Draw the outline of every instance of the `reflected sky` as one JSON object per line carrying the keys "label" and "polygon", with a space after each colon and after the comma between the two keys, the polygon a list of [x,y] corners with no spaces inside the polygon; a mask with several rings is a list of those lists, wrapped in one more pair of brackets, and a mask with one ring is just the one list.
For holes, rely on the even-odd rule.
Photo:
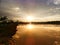
{"label": "reflected sky", "polygon": [[60,0],[1,0],[0,5],[1,5],[0,8],[0,16],[5,15],[3,16],[7,16],[11,19],[17,20],[24,21],[26,17],[24,16],[32,16],[36,18],[32,21],[56,21],[56,20],[60,21]]}
{"label": "reflected sky", "polygon": [[[60,26],[57,27],[56,25],[42,25],[44,24],[36,25],[32,24],[28,24],[26,25],[18,25],[17,27],[17,31],[15,35],[14,34],[14,39],[15,37],[17,41],[17,45],[26,45],[31,43],[31,45],[34,44],[32,45],[38,45],[36,44],[41,45],[51,45],[55,44],[53,45],[58,44],[56,45],[60,44]],[[29,40],[30,40],[30,41],[29,42]],[[33,43],[33,42],[34,42],[35,43]]]}
{"label": "reflected sky", "polygon": [[[56,30],[56,32],[60,31],[60,26],[50,25],[42,25],[44,24],[36,25],[32,24],[29,24],[25,25],[18,25],[17,28],[17,32],[16,37],[19,37],[20,35],[27,34],[38,34],[38,35],[46,33],[46,32],[49,33],[52,31],[55,32]],[[46,35],[48,35],[47,33]],[[52,33],[52,35],[53,35],[53,34]]]}

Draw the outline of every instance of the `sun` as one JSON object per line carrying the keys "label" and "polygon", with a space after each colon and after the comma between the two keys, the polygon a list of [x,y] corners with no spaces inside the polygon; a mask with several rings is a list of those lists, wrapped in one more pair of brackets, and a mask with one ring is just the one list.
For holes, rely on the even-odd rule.
{"label": "sun", "polygon": [[27,15],[26,20],[29,22],[33,21],[34,17],[33,19],[33,16],[28,16]]}

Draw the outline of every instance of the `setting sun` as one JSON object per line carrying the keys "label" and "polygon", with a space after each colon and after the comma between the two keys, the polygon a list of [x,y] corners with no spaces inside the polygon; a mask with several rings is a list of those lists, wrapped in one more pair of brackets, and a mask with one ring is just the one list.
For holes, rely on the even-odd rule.
{"label": "setting sun", "polygon": [[28,16],[27,15],[26,20],[29,22],[33,21],[34,18],[32,16]]}

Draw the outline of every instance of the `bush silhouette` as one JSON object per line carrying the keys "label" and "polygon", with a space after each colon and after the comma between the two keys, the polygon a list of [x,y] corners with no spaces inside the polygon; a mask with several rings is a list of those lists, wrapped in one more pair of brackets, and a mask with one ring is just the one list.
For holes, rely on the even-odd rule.
{"label": "bush silhouette", "polygon": [[16,32],[16,30],[17,32],[16,27],[18,23],[11,20],[7,20],[9,19],[5,16],[6,17],[1,17],[0,20],[1,21],[0,24],[0,37],[7,37],[11,38]]}

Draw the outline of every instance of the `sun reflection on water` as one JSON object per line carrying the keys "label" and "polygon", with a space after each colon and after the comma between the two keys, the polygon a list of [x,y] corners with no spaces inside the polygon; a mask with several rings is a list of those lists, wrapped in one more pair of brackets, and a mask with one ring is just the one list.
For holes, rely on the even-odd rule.
{"label": "sun reflection on water", "polygon": [[26,28],[31,30],[31,28],[32,30],[34,26],[32,24],[28,24],[26,27]]}
{"label": "sun reflection on water", "polygon": [[[42,25],[44,24],[37,25],[33,24],[29,23],[31,24],[22,25],[18,25],[17,27],[17,31],[15,37],[18,38],[19,38],[23,35],[28,35],[26,34],[31,35],[32,35],[32,34],[40,36],[41,35],[46,35],[44,34],[49,35],[50,35],[50,33],[51,31],[56,31],[57,32],[60,31],[60,29],[59,31],[60,27],[55,26],[51,25]],[[54,33],[56,32],[54,32],[52,32]],[[51,36],[53,36],[52,34]],[[47,32],[47,33],[46,34],[46,32]]]}

